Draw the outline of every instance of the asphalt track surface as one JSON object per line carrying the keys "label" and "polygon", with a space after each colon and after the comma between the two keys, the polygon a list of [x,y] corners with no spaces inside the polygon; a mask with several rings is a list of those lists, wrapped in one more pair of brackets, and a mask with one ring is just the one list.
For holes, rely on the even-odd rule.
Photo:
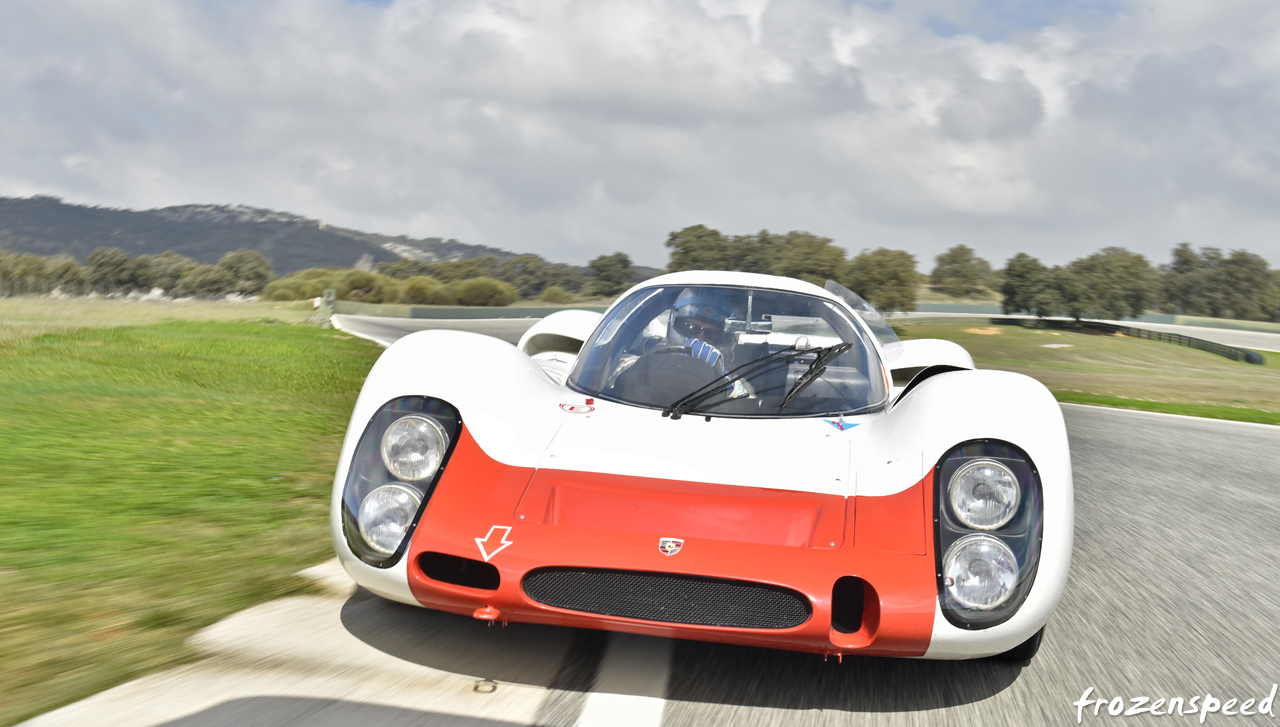
{"label": "asphalt track surface", "polygon": [[[134,718],[109,723],[211,727],[226,725],[454,725],[462,727],[509,725],[819,726],[854,725],[1076,725],[1081,695],[1125,700],[1083,709],[1082,723],[1200,724],[1186,702],[1240,700],[1265,698],[1280,679],[1280,428],[1064,404],[1075,474],[1076,526],[1072,572],[1064,599],[1051,619],[1040,654],[1028,665],[984,661],[942,662],[863,657],[827,660],[807,654],[522,624],[492,629],[470,618],[394,604],[361,591],[331,599],[293,598],[300,608],[266,604],[233,617],[201,637],[211,645],[214,678],[246,683],[211,700],[160,675],[141,694],[173,694],[176,718],[156,719],[164,711],[156,701]],[[1182,698],[1186,716],[1108,716],[1108,707],[1132,708],[1142,699]],[[257,620],[239,656],[220,668],[218,640]],[[83,714],[103,715],[110,702],[51,713],[35,724],[84,724]],[[1274,718],[1208,714],[1206,724],[1262,724]],[[273,689],[272,681],[313,680],[313,686]],[[248,663],[258,664],[256,676],[235,676]]]}

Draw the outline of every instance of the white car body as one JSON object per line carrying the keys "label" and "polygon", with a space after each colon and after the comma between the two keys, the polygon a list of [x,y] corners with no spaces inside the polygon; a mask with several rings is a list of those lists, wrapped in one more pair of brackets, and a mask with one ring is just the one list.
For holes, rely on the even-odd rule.
{"label": "white car body", "polygon": [[[363,587],[392,600],[504,620],[542,622],[841,654],[859,653],[955,659],[1000,655],[1036,639],[1062,596],[1070,566],[1074,517],[1071,462],[1059,405],[1041,383],[1020,374],[976,369],[969,354],[952,342],[920,340],[882,344],[855,308],[838,296],[803,281],[744,273],[689,271],[648,280],[622,295],[665,286],[734,286],[791,292],[832,302],[858,323],[884,366],[880,374],[892,381],[892,371],[931,371],[910,387],[888,383],[888,403],[870,412],[845,416],[759,418],[688,415],[676,421],[648,408],[586,395],[566,382],[583,344],[608,315],[569,310],[548,316],[528,330],[517,347],[480,334],[428,330],[404,337],[391,346],[372,369],[353,412],[334,483],[331,531],[334,547],[346,571]],[[1043,517],[1037,560],[1015,612],[992,626],[961,627],[945,614],[940,575],[933,589],[933,614],[919,613],[928,557],[939,563],[936,497],[930,475],[960,443],[989,441],[1010,444],[1024,452],[1038,478]],[[395,559],[374,565],[353,550],[349,485],[362,435],[388,403],[408,396],[447,402],[465,423],[466,446],[477,446],[486,467],[528,478],[528,486],[514,484],[470,505],[447,504],[464,485],[455,460],[445,465]],[[580,561],[585,569],[613,569],[747,583],[757,581],[803,594],[813,615],[804,625],[764,631],[699,623],[671,623],[551,606],[528,595],[528,572]],[[611,528],[606,508],[598,523],[523,520],[527,511],[541,473],[580,473],[586,482],[652,483],[676,499],[682,489],[712,493],[697,505],[730,518],[753,512],[734,495],[793,497],[797,514],[810,512],[807,497],[820,504],[813,529],[840,530],[840,541],[795,543],[733,534],[718,522],[700,539],[696,522],[675,513],[621,526],[598,552],[586,552],[576,542],[598,542]],[[481,562],[498,573],[494,589],[475,588],[469,581],[441,582],[424,575],[418,561],[426,551]],[[868,594],[858,618],[880,620],[847,635],[833,625],[836,597],[828,574],[864,578]],[[907,515],[901,529],[922,535],[896,537],[891,523],[858,520],[882,504],[908,502],[924,497],[918,521]],[[869,574],[903,569],[890,563],[912,563],[913,613],[894,614],[896,576]],[[659,536],[678,536],[687,552],[670,557],[641,549]],[[786,568],[766,565],[774,558],[788,558],[808,586],[786,580]],[[566,492],[604,492],[603,485],[556,485]],[[473,529],[446,534],[452,523],[474,517]],[[697,447],[664,446],[671,442],[697,442]],[[894,641],[893,628],[914,633]],[[836,517],[830,503],[848,503]]]}

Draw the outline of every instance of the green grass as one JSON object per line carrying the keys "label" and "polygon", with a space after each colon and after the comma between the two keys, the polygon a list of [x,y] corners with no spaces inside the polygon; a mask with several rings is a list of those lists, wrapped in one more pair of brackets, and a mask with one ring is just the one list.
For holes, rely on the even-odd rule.
{"label": "green grass", "polygon": [[312,327],[254,322],[172,321],[137,327],[108,328],[9,338],[0,348],[0,499],[0,724],[8,724],[188,658],[183,642],[193,632],[247,606],[306,588],[293,572],[328,558],[327,512],[329,491],[344,428],[364,377],[380,350],[364,341]]}
{"label": "green grass", "polygon": [[180,301],[149,301],[97,298],[55,298],[32,296],[0,298],[0,346],[22,339],[44,334],[91,328],[106,328],[130,325],[143,325],[170,320],[212,320],[235,321],[268,318],[290,323],[301,323],[315,312],[309,302],[287,302],[265,301],[243,302],[188,300]]}
{"label": "green grass", "polygon": [[1183,415],[1189,416],[1266,424],[1280,424],[1280,413],[1245,408],[1179,404],[1128,399],[1070,392],[1054,392],[1058,401],[1064,402]]}
{"label": "green grass", "polygon": [[1021,372],[1040,380],[1062,401],[1148,410],[1234,420],[1280,424],[1280,354],[1263,352],[1268,364],[1261,366],[1235,362],[1221,356],[1161,342],[1117,336],[1012,326],[995,326],[971,320],[955,323],[941,323],[935,320],[916,323],[901,320],[893,322],[904,338],[939,338],[955,341],[970,351],[979,367]]}

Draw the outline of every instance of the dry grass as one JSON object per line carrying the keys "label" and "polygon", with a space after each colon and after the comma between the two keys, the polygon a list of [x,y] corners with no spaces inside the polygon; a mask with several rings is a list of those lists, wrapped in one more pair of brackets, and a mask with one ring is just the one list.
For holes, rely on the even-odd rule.
{"label": "dry grass", "polygon": [[309,302],[286,302],[268,301],[244,302],[192,300],[178,301],[148,301],[96,298],[61,298],[22,296],[0,299],[0,345],[48,333],[58,333],[87,328],[106,328],[130,325],[145,325],[170,320],[202,320],[227,321],[275,319],[288,323],[301,323],[314,313]]}
{"label": "dry grass", "polygon": [[[893,322],[909,338],[940,338],[955,341],[970,351],[979,367],[1021,372],[1039,380],[1066,401],[1074,394],[1148,402],[1280,412],[1280,368],[1240,363],[1212,354],[1167,343],[1125,337],[1000,325],[998,336],[975,330],[971,321],[961,324]],[[1267,354],[1270,363],[1280,355]],[[1070,347],[1046,348],[1061,343]]]}

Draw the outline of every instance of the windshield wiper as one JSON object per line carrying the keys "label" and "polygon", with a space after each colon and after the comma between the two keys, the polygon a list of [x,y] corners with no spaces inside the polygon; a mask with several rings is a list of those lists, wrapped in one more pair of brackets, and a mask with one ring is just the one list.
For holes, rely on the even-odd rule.
{"label": "windshield wiper", "polygon": [[783,409],[788,404],[807,387],[823,375],[827,369],[826,365],[852,347],[852,343],[847,342],[828,347],[824,349],[818,349],[819,353],[806,371],[797,379],[795,383],[785,396],[779,410]]}
{"label": "windshield wiper", "polygon": [[[816,352],[815,362],[820,360],[824,364],[850,348],[853,343],[842,343],[830,347],[801,349],[793,345],[750,361],[738,366],[677,400],[662,411],[662,416],[677,420],[707,399],[736,382],[775,364]],[[814,369],[813,364],[801,378],[812,373]],[[798,392],[794,388],[788,393],[789,397]]]}
{"label": "windshield wiper", "polygon": [[788,360],[808,352],[808,349],[798,349],[793,345],[740,365],[677,400],[662,411],[662,416],[676,420],[716,393],[738,381],[776,363]]}

